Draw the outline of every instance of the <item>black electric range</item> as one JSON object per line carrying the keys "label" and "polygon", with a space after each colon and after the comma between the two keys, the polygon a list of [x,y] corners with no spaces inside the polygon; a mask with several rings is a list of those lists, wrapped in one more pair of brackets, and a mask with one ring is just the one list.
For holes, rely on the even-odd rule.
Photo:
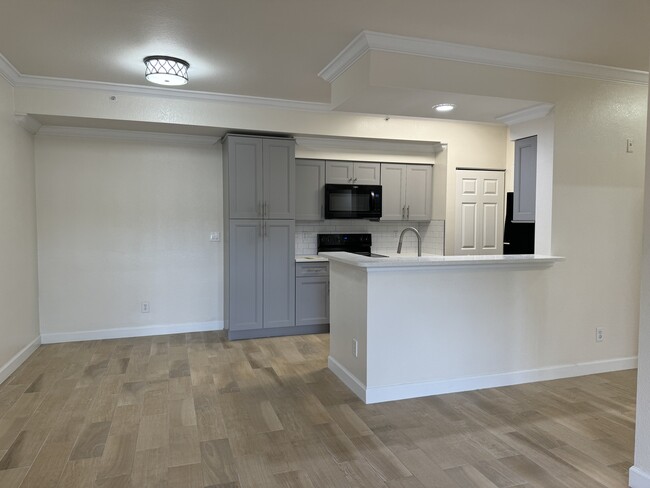
{"label": "black electric range", "polygon": [[371,249],[372,245],[372,236],[368,233],[356,233],[352,234],[317,234],[317,252],[348,252],[364,256],[376,258],[389,257],[384,255],[372,253]]}

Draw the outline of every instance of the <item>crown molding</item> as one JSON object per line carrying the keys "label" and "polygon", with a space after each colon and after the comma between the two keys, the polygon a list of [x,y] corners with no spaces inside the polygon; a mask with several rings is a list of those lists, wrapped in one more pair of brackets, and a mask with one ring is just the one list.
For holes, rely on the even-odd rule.
{"label": "crown molding", "polygon": [[170,144],[214,145],[220,141],[220,137],[167,133],[94,128],[59,126],[43,126],[37,131],[37,136],[77,137],[106,139],[112,140]]}
{"label": "crown molding", "polygon": [[546,103],[530,107],[497,117],[494,119],[509,126],[545,117],[550,114],[555,105]]}
{"label": "crown molding", "polygon": [[42,126],[40,122],[33,117],[27,114],[15,114],[14,119],[17,124],[33,135],[37,134]]}
{"label": "crown molding", "polygon": [[244,104],[310,111],[331,111],[331,104],[327,103],[300,101],[239,95],[169,88],[163,88],[135,85],[70,79],[27,75],[22,74],[0,53],[0,74],[11,84],[15,87],[39,88],[52,89],[67,89],[103,91],[113,94],[118,93],[139,96],[150,96],[160,98],[169,98],[179,100],[188,100],[211,101],[240,104]]}
{"label": "crown molding", "polygon": [[518,69],[536,72],[642,85],[648,85],[648,72],[587,63],[474,46],[367,31],[363,31],[351,42],[319,73],[320,77],[331,83],[368,51],[372,50],[422,56],[431,58]]}
{"label": "crown molding", "polygon": [[439,142],[390,141],[347,138],[321,137],[296,137],[296,145],[304,147],[313,150],[339,150],[348,152],[388,154],[416,156],[434,156],[436,152],[439,152],[441,146]]}
{"label": "crown molding", "polygon": [[20,77],[20,74],[14,66],[0,53],[0,76],[2,76],[13,86],[15,86],[17,81]]}

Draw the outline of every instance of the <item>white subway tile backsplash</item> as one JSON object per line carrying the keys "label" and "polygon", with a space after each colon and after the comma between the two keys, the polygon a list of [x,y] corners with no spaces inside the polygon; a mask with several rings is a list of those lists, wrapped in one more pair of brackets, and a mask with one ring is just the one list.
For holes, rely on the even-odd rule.
{"label": "white subway tile backsplash", "polygon": [[[444,251],[444,221],[436,221],[417,223],[387,222],[349,221],[332,221],[320,222],[296,223],[296,255],[311,255],[317,253],[317,233],[362,233],[367,232],[372,234],[373,252],[396,252],[400,233],[405,227],[412,226],[418,229],[422,237],[422,249],[424,253],[442,255]],[[404,237],[403,252],[417,252],[417,240],[414,234],[410,233]]]}

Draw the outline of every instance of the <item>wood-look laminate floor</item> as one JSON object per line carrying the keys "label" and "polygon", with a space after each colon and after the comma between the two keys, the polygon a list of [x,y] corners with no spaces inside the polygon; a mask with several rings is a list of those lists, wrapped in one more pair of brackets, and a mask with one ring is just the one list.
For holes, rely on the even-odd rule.
{"label": "wood-look laminate floor", "polygon": [[43,346],[0,387],[0,487],[71,488],[75,487],[292,488],[297,487],[484,488],[626,488],[627,471],[633,460],[636,372],[630,371],[364,406],[327,368],[328,334],[227,343],[222,333],[199,333],[143,338],[72,343]]}

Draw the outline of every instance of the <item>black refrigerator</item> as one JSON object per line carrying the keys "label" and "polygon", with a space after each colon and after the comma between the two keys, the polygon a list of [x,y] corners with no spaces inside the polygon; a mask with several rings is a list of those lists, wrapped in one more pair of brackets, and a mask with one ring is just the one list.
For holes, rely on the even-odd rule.
{"label": "black refrigerator", "polygon": [[504,239],[503,254],[507,255],[518,254],[534,254],[535,227],[535,223],[521,222],[513,222],[513,192],[506,193],[506,213],[504,227]]}

